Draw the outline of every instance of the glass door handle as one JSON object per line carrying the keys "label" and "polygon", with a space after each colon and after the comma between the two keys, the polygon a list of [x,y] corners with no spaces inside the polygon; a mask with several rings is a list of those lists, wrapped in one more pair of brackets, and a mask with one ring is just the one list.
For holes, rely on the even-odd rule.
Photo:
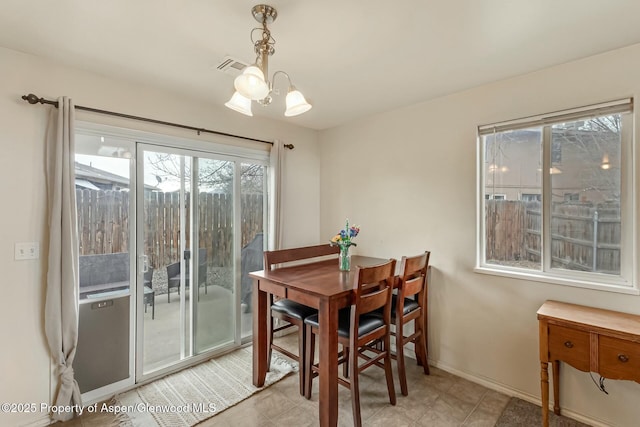
{"label": "glass door handle", "polygon": [[143,255],[139,257],[142,264],[142,269],[143,273],[147,273],[149,269],[148,255]]}

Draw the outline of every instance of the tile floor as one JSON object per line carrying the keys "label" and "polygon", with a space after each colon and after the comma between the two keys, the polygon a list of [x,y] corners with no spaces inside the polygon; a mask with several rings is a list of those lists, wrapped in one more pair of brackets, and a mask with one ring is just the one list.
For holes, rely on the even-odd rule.
{"label": "tile floor", "polygon": [[[372,367],[361,373],[360,382],[362,420],[364,426],[427,426],[431,427],[448,426],[493,426],[508,402],[509,396],[491,390],[433,367],[429,376],[424,375],[422,369],[412,359],[408,359],[407,369],[409,390],[407,397],[401,395],[394,362],[394,371],[397,399],[395,407],[389,404],[383,370]],[[310,401],[298,394],[298,374],[289,376],[260,392],[198,425],[202,427],[284,426],[293,427],[318,426],[318,380],[314,380],[314,392]],[[112,414],[90,414],[59,425],[65,427],[103,427],[117,424]],[[353,426],[350,391],[339,385],[339,426]],[[296,348],[296,333],[279,339],[287,347]]]}

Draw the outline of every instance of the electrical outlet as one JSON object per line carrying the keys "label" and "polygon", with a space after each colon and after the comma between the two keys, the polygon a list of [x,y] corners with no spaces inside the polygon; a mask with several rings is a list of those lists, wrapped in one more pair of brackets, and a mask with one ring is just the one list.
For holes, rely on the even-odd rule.
{"label": "electrical outlet", "polygon": [[39,242],[22,242],[20,243],[15,243],[15,254],[14,259],[17,260],[39,259]]}

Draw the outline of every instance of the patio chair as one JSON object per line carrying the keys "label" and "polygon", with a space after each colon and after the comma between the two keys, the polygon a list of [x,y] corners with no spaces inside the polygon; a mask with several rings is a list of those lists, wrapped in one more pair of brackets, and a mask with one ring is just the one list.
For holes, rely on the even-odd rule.
{"label": "patio chair", "polygon": [[[180,274],[181,272],[180,261],[172,264],[167,265],[167,278],[168,284],[167,293],[168,303],[170,303],[170,292],[172,288],[177,288],[179,296],[180,292]],[[204,285],[205,289],[205,295],[207,292],[207,248],[200,248],[198,258],[198,287]],[[188,270],[189,263],[187,263],[187,270],[185,276],[185,287],[189,289],[189,268]],[[191,251],[185,251],[185,256],[189,257]],[[199,292],[198,297],[199,299]]]}

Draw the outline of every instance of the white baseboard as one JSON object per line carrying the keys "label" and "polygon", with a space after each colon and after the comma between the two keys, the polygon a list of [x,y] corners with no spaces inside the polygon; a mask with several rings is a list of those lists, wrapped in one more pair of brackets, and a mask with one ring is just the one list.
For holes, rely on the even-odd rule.
{"label": "white baseboard", "polygon": [[[459,370],[448,365],[431,359],[429,359],[429,364],[437,368],[485,387],[513,397],[516,397],[531,403],[541,406],[541,400],[538,396],[518,390],[504,384],[496,382],[488,378],[479,376],[471,373]],[[611,427],[611,425],[601,420],[595,419],[567,409],[562,409],[563,415],[594,427]],[[415,354],[409,350],[405,350],[405,354],[415,359]],[[553,412],[553,402],[550,402],[550,411]]]}
{"label": "white baseboard", "polygon": [[[516,397],[539,406],[541,405],[541,400],[537,395],[533,395],[511,387],[488,378],[464,371],[458,369],[441,362],[429,358],[429,365],[437,368],[467,380],[481,385],[487,388],[504,394],[509,396]],[[602,420],[595,419],[567,409],[562,409],[563,415],[567,416],[583,423],[596,427],[612,427]],[[23,427],[44,427],[52,424],[50,417],[46,415],[21,426]],[[416,359],[415,354],[410,348],[405,348],[405,356]],[[296,331],[284,331],[275,335],[277,336],[283,336]],[[550,402],[550,411],[553,411],[553,402]]]}

